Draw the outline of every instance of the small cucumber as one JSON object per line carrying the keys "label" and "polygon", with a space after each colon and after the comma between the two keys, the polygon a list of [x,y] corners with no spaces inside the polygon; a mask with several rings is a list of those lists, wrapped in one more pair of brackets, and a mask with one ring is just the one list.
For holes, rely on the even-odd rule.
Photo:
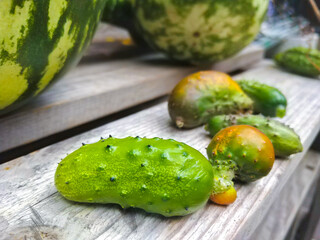
{"label": "small cucumber", "polygon": [[254,112],[264,114],[262,115],[273,117],[284,117],[286,113],[287,100],[283,93],[276,88],[270,86],[266,84],[251,80],[239,80],[238,83],[244,92],[253,100],[254,104]]}
{"label": "small cucumber", "polygon": [[206,126],[206,130],[213,136],[222,129],[234,125],[249,125],[255,127],[268,136],[272,143],[275,151],[275,155],[279,157],[287,157],[292,154],[294,154],[303,151],[303,146],[298,135],[294,131],[294,130],[276,120],[270,119],[260,115],[222,115],[211,118]]}
{"label": "small cucumber", "polygon": [[275,158],[273,145],[267,136],[257,129],[251,126],[245,125],[237,125],[225,128],[218,132],[212,139],[207,149],[207,152],[209,159],[213,166],[214,178],[213,195],[215,195],[227,192],[233,187],[233,179],[237,179],[243,182],[250,182],[255,181],[267,175],[272,168]]}
{"label": "small cucumber", "polygon": [[301,47],[297,47],[284,51],[286,52],[278,53],[274,58],[275,62],[280,66],[291,72],[306,76],[315,77],[319,75],[320,73],[320,53],[318,50],[314,49],[307,48]]}
{"label": "small cucumber", "polygon": [[92,144],[87,144],[70,154],[59,163],[55,175],[55,185],[59,192],[67,199],[78,202],[99,203],[113,203],[120,204],[123,208],[132,207],[141,208],[148,212],[161,214],[165,216],[181,216],[189,214],[199,209],[205,205],[212,191],[213,181],[213,170],[211,164],[200,152],[185,144],[171,139],[167,140],[156,138],[151,139],[136,137],[130,137],[119,139],[111,137]]}
{"label": "small cucumber", "polygon": [[173,90],[169,98],[168,105],[169,115],[178,128],[193,128],[204,124],[213,116],[221,114],[234,114],[246,112],[252,110],[253,104],[252,100],[246,95],[237,83],[228,75],[224,73],[215,71],[202,71],[190,75],[180,81]]}

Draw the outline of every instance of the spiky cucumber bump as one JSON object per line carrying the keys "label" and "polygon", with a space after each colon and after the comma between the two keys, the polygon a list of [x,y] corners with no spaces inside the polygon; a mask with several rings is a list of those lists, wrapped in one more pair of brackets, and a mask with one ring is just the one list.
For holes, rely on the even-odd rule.
{"label": "spiky cucumber bump", "polygon": [[213,160],[215,161],[210,161],[212,162],[214,179],[213,184],[213,193],[216,194],[225,192],[229,189],[234,186],[233,180],[235,176],[235,171],[237,168],[237,166],[235,162],[231,160]]}
{"label": "spiky cucumber bump", "polygon": [[222,115],[213,117],[209,120],[206,126],[206,130],[213,136],[222,129],[234,125],[249,125],[255,127],[268,136],[272,143],[275,151],[275,155],[279,157],[287,157],[292,154],[294,154],[303,151],[303,146],[298,135],[297,135],[293,129],[278,121],[273,119],[267,118],[261,115]]}
{"label": "spiky cucumber bump", "polygon": [[243,92],[238,84],[228,75],[224,73],[213,71],[202,71],[190,75],[180,81],[173,90],[169,98],[168,105],[169,114],[174,123],[180,128],[192,128],[204,124],[213,116],[221,114],[226,114],[246,112],[251,110],[253,106],[252,100]]}
{"label": "spiky cucumber bump", "polygon": [[238,80],[237,82],[245,93],[253,100],[254,104],[254,110],[256,113],[260,113],[266,116],[275,117],[284,117],[286,113],[287,102],[286,98],[282,92],[278,89],[262,83],[252,80]]}
{"label": "spiky cucumber bump", "polygon": [[97,0],[93,1],[89,0],[79,1],[73,0],[69,1],[63,0],[44,0],[38,1],[26,0],[22,1],[8,0],[2,0],[0,3],[0,19],[2,19],[0,26],[0,87],[0,109],[0,114],[3,114],[16,108],[42,91],[51,83],[63,75],[69,68],[77,63],[82,55],[83,51],[88,45],[94,33],[106,0]]}
{"label": "spiky cucumber bump", "polygon": [[301,47],[296,47],[287,50],[283,52],[276,55],[274,59],[277,64],[282,67],[291,72],[306,76],[315,77],[320,75],[320,52],[316,49],[312,49]]}
{"label": "spiky cucumber bump", "polygon": [[214,136],[207,149],[208,156],[214,168],[214,179],[217,180],[214,184],[213,194],[224,192],[231,188],[233,186],[232,179],[235,178],[244,182],[252,182],[268,174],[272,167],[275,159],[273,146],[269,138],[257,129],[253,127],[245,125],[236,125],[221,130]]}
{"label": "spiky cucumber bump", "polygon": [[137,29],[148,43],[155,48],[163,52],[172,58],[180,60],[186,60],[195,63],[206,62],[210,62],[224,59],[238,52],[251,42],[258,32],[268,7],[269,0],[245,0],[241,1],[235,0],[202,0],[198,1],[182,0],[136,0],[133,8],[135,13]]}
{"label": "spiky cucumber bump", "polygon": [[186,144],[172,140],[166,140],[158,138],[151,139],[135,137],[130,137],[119,139],[110,137],[93,144],[87,144],[70,154],[60,162],[55,174],[55,184],[59,192],[69,200],[80,202],[111,203],[120,204],[123,208],[130,207],[135,207],[143,209],[148,212],[157,213],[167,216],[180,216],[189,214],[201,208],[207,201],[211,193],[213,182],[213,173],[211,163],[199,152]]}

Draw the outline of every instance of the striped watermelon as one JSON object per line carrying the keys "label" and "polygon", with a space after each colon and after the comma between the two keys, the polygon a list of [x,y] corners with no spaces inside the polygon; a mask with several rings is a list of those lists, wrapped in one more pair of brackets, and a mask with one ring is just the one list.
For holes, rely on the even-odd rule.
{"label": "striped watermelon", "polygon": [[137,27],[144,39],[154,48],[163,52],[171,58],[195,63],[208,62],[212,62],[224,59],[235,54],[245,47],[254,39],[260,28],[268,7],[269,0],[135,0],[132,7],[135,17]]}
{"label": "striped watermelon", "polygon": [[47,86],[60,77],[72,66],[76,64],[80,59],[84,50],[88,45],[93,35],[105,4],[106,0],[0,0],[0,109],[0,114],[3,114],[14,109],[23,104],[28,100],[43,91]]}

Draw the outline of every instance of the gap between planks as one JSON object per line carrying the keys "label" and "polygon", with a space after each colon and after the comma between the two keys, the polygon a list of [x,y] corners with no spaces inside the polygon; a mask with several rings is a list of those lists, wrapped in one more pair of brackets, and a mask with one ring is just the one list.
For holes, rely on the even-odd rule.
{"label": "gap between planks", "polygon": [[89,122],[168,94],[179,81],[187,75],[203,68],[213,68],[220,71],[228,72],[247,67],[263,59],[263,49],[256,45],[251,45],[235,56],[211,66],[197,67],[179,63],[174,63],[166,59],[160,54],[147,52],[134,46],[122,46],[118,42],[108,43],[102,40],[109,34],[120,34],[114,30],[105,32],[97,32],[97,38],[91,46],[82,62],[76,68],[46,91],[27,105],[8,115],[0,117],[0,153],[17,147]]}

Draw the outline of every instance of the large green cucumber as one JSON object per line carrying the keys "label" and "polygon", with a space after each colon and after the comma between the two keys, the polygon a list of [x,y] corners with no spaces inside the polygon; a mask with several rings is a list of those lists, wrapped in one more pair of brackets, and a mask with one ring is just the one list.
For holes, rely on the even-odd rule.
{"label": "large green cucumber", "polygon": [[25,103],[28,100],[42,92],[47,86],[67,72],[69,68],[77,63],[90,42],[94,33],[102,11],[105,5],[106,0],[22,0],[18,1],[14,0],[0,0],[0,17],[1,21],[0,26],[0,115],[10,111]]}
{"label": "large green cucumber", "polygon": [[55,176],[55,184],[59,192],[67,199],[78,202],[111,203],[120,204],[123,208],[132,207],[142,208],[148,212],[157,213],[167,216],[179,216],[189,214],[201,208],[207,201],[211,193],[213,184],[213,172],[211,164],[200,152],[185,144],[174,140],[165,140],[158,138],[151,139],[135,137],[130,137],[119,139],[110,137],[93,144],[84,145],[79,149],[70,154],[59,163]]}
{"label": "large green cucumber", "polygon": [[270,119],[260,115],[221,115],[213,117],[209,120],[206,126],[206,130],[213,136],[218,133],[222,129],[234,125],[247,125],[254,126],[268,136],[272,143],[275,151],[275,155],[279,157],[287,157],[292,154],[294,154],[303,151],[303,146],[298,135],[295,132],[295,131],[282,123],[276,120]]}

